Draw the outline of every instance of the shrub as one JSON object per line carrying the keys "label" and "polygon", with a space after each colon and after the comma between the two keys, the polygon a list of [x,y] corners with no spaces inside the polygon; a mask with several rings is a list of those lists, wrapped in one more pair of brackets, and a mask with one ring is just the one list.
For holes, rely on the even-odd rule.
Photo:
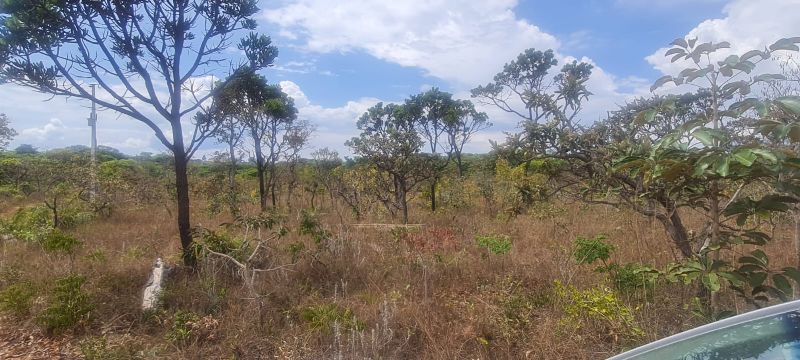
{"label": "shrub", "polygon": [[248,245],[245,241],[235,238],[224,232],[218,232],[203,228],[194,228],[195,240],[193,244],[193,250],[198,258],[205,258],[209,253],[209,251],[229,255],[241,261],[245,254],[249,254],[250,250]]}
{"label": "shrub", "polygon": [[317,330],[323,329],[328,330],[332,330],[335,324],[346,330],[353,330],[360,331],[365,328],[365,324],[357,319],[350,308],[343,309],[334,304],[324,304],[306,307],[301,312],[301,317],[308,322],[311,328]]}
{"label": "shrub", "polygon": [[166,339],[175,343],[184,344],[193,337],[193,324],[199,321],[202,318],[197,314],[193,312],[180,310],[173,315],[172,324],[171,328],[166,335]]}
{"label": "shrub", "polygon": [[17,238],[25,241],[38,242],[53,229],[52,219],[49,209],[43,206],[37,206],[35,207],[21,208],[13,215],[9,223],[5,226],[7,231]]}
{"label": "shrub", "polygon": [[563,322],[567,324],[572,328],[578,328],[590,324],[604,328],[609,333],[621,337],[625,340],[634,340],[642,337],[644,333],[637,324],[634,318],[632,309],[623,303],[611,289],[605,288],[592,288],[584,290],[580,290],[573,287],[563,285],[560,281],[556,281],[554,292],[561,303],[566,316]]}
{"label": "shrub", "polygon": [[576,239],[575,244],[574,258],[578,264],[591,264],[598,260],[602,261],[604,265],[609,258],[614,249],[613,245],[608,244],[604,241],[608,238],[602,234],[590,239],[579,237]]}
{"label": "shrub", "polygon": [[654,286],[659,275],[651,267],[633,263],[629,263],[622,266],[616,265],[610,266],[609,272],[612,283],[617,290],[625,293],[641,289],[650,289]]}
{"label": "shrub", "polygon": [[49,253],[70,255],[73,255],[78,248],[82,245],[82,242],[74,237],[64,233],[56,229],[54,229],[42,239],[41,244],[44,250]]}
{"label": "shrub", "polygon": [[482,236],[478,236],[476,239],[478,246],[485,248],[493,254],[498,255],[506,254],[510,252],[512,247],[512,242],[510,237],[506,235],[484,235]]}
{"label": "shrub", "polygon": [[49,332],[59,332],[76,326],[82,321],[88,320],[91,312],[94,307],[91,302],[90,296],[82,288],[86,280],[83,276],[75,275],[71,275],[57,280],[50,305],[38,318],[39,323]]}
{"label": "shrub", "polygon": [[7,313],[19,318],[22,318],[30,314],[30,311],[35,293],[34,288],[28,283],[19,283],[10,285],[1,291],[0,292],[0,311]]}

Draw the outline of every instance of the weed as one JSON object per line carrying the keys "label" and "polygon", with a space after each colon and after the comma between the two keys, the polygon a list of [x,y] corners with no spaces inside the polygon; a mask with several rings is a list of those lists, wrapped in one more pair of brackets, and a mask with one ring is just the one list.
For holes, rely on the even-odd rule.
{"label": "weed", "polygon": [[75,275],[71,275],[57,280],[50,305],[38,318],[39,323],[49,332],[59,332],[74,327],[83,321],[88,320],[91,312],[94,308],[89,295],[82,288],[86,280],[83,276]]}
{"label": "weed", "polygon": [[193,332],[192,324],[201,319],[199,315],[193,312],[180,310],[173,315],[171,328],[166,335],[166,339],[174,343],[183,344],[192,338]]}
{"label": "weed", "polygon": [[483,236],[478,236],[476,239],[478,246],[485,248],[493,254],[498,255],[506,254],[510,252],[512,247],[512,242],[510,237],[506,235],[485,235]]}
{"label": "weed", "polygon": [[78,248],[82,245],[81,241],[70,235],[64,233],[56,229],[55,229],[42,238],[41,244],[44,250],[49,253],[69,255],[72,256]]}
{"label": "weed", "polygon": [[36,293],[32,285],[26,282],[14,284],[8,286],[0,292],[0,311],[10,314],[18,318],[22,318],[30,314],[33,299]]}
{"label": "weed", "polygon": [[365,328],[364,323],[358,320],[350,308],[343,309],[334,304],[324,304],[309,306],[301,310],[301,317],[308,322],[311,328],[317,330],[333,330],[335,324],[346,330],[355,330],[359,331]]}
{"label": "weed", "polygon": [[566,314],[564,321],[571,328],[578,328],[589,323],[593,323],[603,328],[616,338],[621,337],[625,340],[634,340],[642,337],[644,333],[634,320],[633,310],[622,302],[612,290],[598,287],[585,290],[580,290],[570,286],[565,286],[559,281],[555,281],[554,293],[562,303],[563,309]]}
{"label": "weed", "polygon": [[598,260],[602,261],[604,265],[609,258],[614,249],[614,246],[606,243],[607,237],[603,233],[590,239],[579,237],[575,240],[575,245],[574,258],[578,264],[591,264]]}

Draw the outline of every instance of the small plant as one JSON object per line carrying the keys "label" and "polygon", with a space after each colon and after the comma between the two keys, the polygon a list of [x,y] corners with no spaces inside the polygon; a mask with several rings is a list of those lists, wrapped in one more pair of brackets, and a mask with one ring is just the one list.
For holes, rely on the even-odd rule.
{"label": "small plant", "polygon": [[247,242],[234,237],[223,231],[219,232],[203,228],[195,228],[193,231],[196,240],[193,245],[193,250],[198,258],[202,258],[206,256],[211,252],[229,255],[236,259],[241,261],[246,255],[251,252]]}
{"label": "small plant", "polygon": [[365,327],[365,324],[357,319],[350,308],[343,309],[334,304],[324,304],[311,306],[304,308],[301,312],[301,317],[308,322],[311,328],[317,330],[325,329],[326,330],[332,330],[336,322],[342,329],[362,331]]}
{"label": "small plant", "polygon": [[89,319],[90,314],[94,307],[91,302],[90,296],[82,288],[86,280],[83,276],[75,275],[71,275],[57,280],[52,300],[49,306],[38,318],[39,323],[49,332],[59,332],[76,326],[81,322]]}
{"label": "small plant", "polygon": [[72,256],[78,248],[82,245],[81,241],[70,235],[64,233],[59,230],[55,229],[42,239],[41,244],[44,250],[49,253],[56,254],[62,254]]}
{"label": "small plant", "polygon": [[79,346],[81,354],[85,360],[119,360],[140,358],[137,354],[139,347],[131,344],[110,344],[105,336],[102,337],[94,337],[88,338],[80,342]]}
{"label": "small plant", "polygon": [[18,318],[22,318],[30,314],[30,311],[35,293],[34,288],[28,283],[21,283],[13,284],[0,291],[0,311],[7,313]]}
{"label": "small plant", "polygon": [[605,265],[607,265],[607,261],[614,250],[614,246],[606,243],[607,237],[604,235],[600,234],[591,239],[580,237],[576,238],[575,245],[574,258],[578,264],[591,264],[599,260]]}
{"label": "small plant", "polygon": [[287,250],[290,254],[292,258],[292,263],[295,263],[298,259],[300,255],[305,248],[305,247],[304,243],[300,242],[293,242],[295,243],[291,243],[287,246]]}
{"label": "small plant", "polygon": [[166,339],[172,342],[180,344],[184,344],[193,337],[193,324],[198,322],[201,318],[199,315],[193,312],[180,310],[173,315],[172,326],[166,335]]}
{"label": "small plant", "polygon": [[485,235],[479,236],[476,239],[478,246],[485,248],[491,253],[497,255],[501,255],[506,254],[510,252],[512,247],[512,241],[510,237],[506,235]]}
{"label": "small plant", "polygon": [[560,281],[556,281],[554,292],[556,296],[561,302],[566,316],[562,322],[574,328],[592,324],[603,328],[609,332],[626,340],[634,340],[642,337],[644,333],[635,321],[632,309],[623,303],[611,289],[605,288],[592,288],[584,290],[580,290],[573,287],[563,285]]}
{"label": "small plant", "polygon": [[300,235],[310,235],[316,244],[321,244],[330,239],[332,235],[328,230],[324,229],[320,222],[316,213],[314,212],[303,209],[301,212],[301,221],[299,231]]}
{"label": "small plant", "polygon": [[19,239],[32,242],[38,242],[53,229],[52,221],[49,210],[46,207],[40,206],[19,209],[12,217],[9,222],[5,227],[10,234]]}

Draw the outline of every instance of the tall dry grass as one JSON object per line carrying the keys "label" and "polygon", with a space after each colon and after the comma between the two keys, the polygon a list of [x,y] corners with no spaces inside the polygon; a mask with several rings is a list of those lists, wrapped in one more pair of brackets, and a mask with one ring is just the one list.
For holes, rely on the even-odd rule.
{"label": "tall dry grass", "polygon": [[[576,264],[571,254],[575,237],[605,234],[616,248],[612,260],[622,263],[636,262],[661,267],[678,258],[659,223],[636,214],[607,207],[556,203],[560,211],[550,216],[523,216],[510,220],[490,216],[479,206],[457,210],[447,209],[431,214],[422,203],[415,205],[411,221],[425,226],[404,231],[386,227],[356,227],[347,210],[325,202],[319,212],[320,222],[333,236],[321,245],[297,232],[303,201],[300,197],[293,210],[283,210],[289,234],[268,244],[267,258],[270,265],[292,264],[291,244],[303,243],[305,249],[292,265],[257,275],[254,285],[257,296],[244,287],[236,268],[221,259],[202,261],[198,272],[181,267],[177,234],[171,214],[163,207],[120,209],[108,218],[99,218],[70,231],[85,243],[72,262],[66,256],[48,255],[37,245],[19,241],[3,241],[0,256],[0,285],[24,280],[39,289],[32,313],[39,311],[54,280],[71,272],[84,275],[95,307],[90,321],[64,335],[85,352],[92,349],[109,358],[270,359],[599,359],[699,324],[686,308],[696,291],[679,285],[659,284],[653,290],[618,296],[630,307],[643,334],[632,340],[598,323],[569,321],[554,288],[554,281],[580,289],[611,287],[605,275],[593,272],[591,267]],[[153,262],[159,256],[174,265],[163,300],[163,310],[143,315],[139,308],[141,291]],[[476,245],[476,235],[507,234],[514,242],[509,254],[494,255]],[[789,232],[778,230],[769,250],[777,263],[791,263]],[[214,229],[231,218],[206,214],[201,198],[194,201],[194,224]],[[176,341],[177,314],[188,312],[196,316],[183,328],[190,334]],[[4,319],[5,326],[36,327],[33,315],[23,319]],[[379,223],[390,221],[385,214],[370,214],[362,222]],[[722,300],[736,304],[732,297]],[[244,211],[254,213],[252,205]]]}

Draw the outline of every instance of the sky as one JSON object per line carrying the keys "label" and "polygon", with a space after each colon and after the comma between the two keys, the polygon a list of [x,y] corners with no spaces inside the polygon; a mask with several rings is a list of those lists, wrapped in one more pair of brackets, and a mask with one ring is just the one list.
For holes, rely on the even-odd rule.
{"label": "sky", "polygon": [[[434,86],[468,100],[470,89],[488,83],[503,66],[527,48],[554,49],[561,64],[574,58],[596,66],[588,86],[593,95],[580,116],[582,124],[590,124],[632,98],[649,95],[649,85],[661,75],[673,73],[681,64],[670,64],[663,54],[672,40],[679,37],[697,37],[702,41],[731,41],[733,52],[761,48],[782,37],[800,35],[800,0],[575,0],[571,1],[521,0],[339,0],[311,0],[261,1],[257,31],[271,36],[280,53],[275,66],[260,72],[271,82],[277,84],[296,101],[300,118],[311,122],[317,128],[305,154],[325,146],[347,155],[351,154],[343,142],[358,134],[356,120],[366,109],[380,101],[397,102]],[[0,85],[0,113],[5,113],[19,134],[10,147],[25,143],[44,149],[89,143],[88,102],[74,99],[52,98],[12,84]],[[148,128],[136,121],[106,110],[99,113],[98,142],[129,154],[166,151]],[[519,120],[490,107],[479,107],[488,114],[494,126],[476,135],[464,151],[483,152],[490,150],[489,140],[502,140],[505,132],[515,132]],[[210,141],[197,154],[201,157],[224,147]]]}

